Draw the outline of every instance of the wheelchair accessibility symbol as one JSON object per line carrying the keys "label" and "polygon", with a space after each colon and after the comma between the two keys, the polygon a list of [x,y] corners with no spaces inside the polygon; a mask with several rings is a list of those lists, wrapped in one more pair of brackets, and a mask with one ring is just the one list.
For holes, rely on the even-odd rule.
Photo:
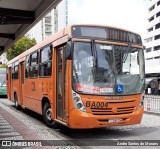
{"label": "wheelchair accessibility symbol", "polygon": [[123,92],[123,85],[117,85],[117,92],[119,93]]}

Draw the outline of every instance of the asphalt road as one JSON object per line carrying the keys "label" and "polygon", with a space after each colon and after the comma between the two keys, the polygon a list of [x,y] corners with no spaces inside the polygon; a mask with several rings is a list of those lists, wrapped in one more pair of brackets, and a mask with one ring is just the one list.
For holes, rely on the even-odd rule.
{"label": "asphalt road", "polygon": [[[6,111],[15,118],[21,123],[36,134],[36,135],[45,140],[65,140],[73,143],[71,143],[67,144],[67,147],[64,145],[60,147],[53,147],[58,149],[65,148],[78,148],[77,146],[80,146],[80,148],[96,148],[94,149],[101,148],[117,148],[117,149],[121,148],[125,149],[140,148],[156,149],[160,148],[160,114],[154,114],[144,113],[143,118],[141,124],[132,126],[114,127],[100,129],[76,130],[70,129],[63,126],[60,127],[60,129],[55,129],[46,127],[42,120],[41,116],[35,113],[28,110],[16,110],[13,103],[8,100],[4,98],[0,98],[0,108]],[[0,141],[8,137],[8,139],[13,139],[17,140],[21,139],[25,139],[22,132],[18,132],[15,127],[13,127],[11,123],[4,118],[0,112]],[[76,144],[74,146],[70,144]]]}

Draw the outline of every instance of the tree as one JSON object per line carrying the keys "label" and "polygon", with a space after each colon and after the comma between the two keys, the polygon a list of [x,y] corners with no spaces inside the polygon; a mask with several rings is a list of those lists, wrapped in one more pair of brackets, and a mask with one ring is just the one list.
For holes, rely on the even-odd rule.
{"label": "tree", "polygon": [[18,40],[11,48],[7,50],[6,54],[6,58],[9,60],[10,60],[22,53],[30,48],[35,45],[36,45],[36,41],[35,39],[31,39],[25,36],[24,36]]}
{"label": "tree", "polygon": [[2,64],[1,66],[0,64],[0,68],[6,68],[7,67],[6,64]]}

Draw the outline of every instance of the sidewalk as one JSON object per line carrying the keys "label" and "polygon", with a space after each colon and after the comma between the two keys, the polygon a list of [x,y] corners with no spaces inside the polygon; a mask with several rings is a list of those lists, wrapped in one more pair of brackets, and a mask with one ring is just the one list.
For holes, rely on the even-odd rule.
{"label": "sidewalk", "polygon": [[[8,129],[7,127],[10,127],[9,130],[10,128],[14,131],[18,132],[19,135],[18,140],[20,137],[23,141],[23,139],[26,140],[43,140],[42,138],[37,135],[30,129],[16,118],[7,112],[7,111],[0,107],[0,128],[2,128],[2,129],[6,127]],[[2,134],[2,132],[0,135],[0,139],[5,140],[12,139],[9,137],[6,136],[10,136],[10,133],[7,134],[9,135],[5,135],[4,133]],[[8,126],[4,124],[3,126],[3,122],[8,122]],[[3,137],[3,134],[4,134],[5,137]],[[16,135],[15,138],[16,140]]]}
{"label": "sidewalk", "polygon": [[[52,148],[53,149],[57,149],[66,147],[69,149],[79,149],[79,147],[74,145],[72,142],[68,141],[71,138],[68,138],[52,128],[47,127],[41,120],[37,119],[37,115],[32,113],[32,115],[31,115],[20,110],[16,110],[14,106],[14,103],[10,101],[6,98],[0,98],[0,147],[1,149],[1,145],[4,149],[6,148],[8,149],[8,147],[4,147],[2,146],[2,141],[12,141],[23,143],[23,142],[28,144],[28,142],[38,143],[39,144],[39,142],[44,146],[36,146],[32,147],[30,146],[18,147],[18,148],[31,149],[31,148],[38,149],[48,149]],[[14,148],[12,145],[11,149]],[[17,146],[16,145],[16,149],[17,149]]]}
{"label": "sidewalk", "polygon": [[[34,131],[30,129],[16,118],[8,112],[2,108],[0,106],[0,149],[1,147],[5,149],[11,148],[15,149],[13,148],[19,149],[17,148],[38,149],[44,149],[42,148],[49,149],[53,148],[55,147],[47,146],[41,146],[41,141],[44,140],[44,139],[37,135]],[[26,146],[25,144],[26,142]],[[26,140],[28,141],[25,141]]]}

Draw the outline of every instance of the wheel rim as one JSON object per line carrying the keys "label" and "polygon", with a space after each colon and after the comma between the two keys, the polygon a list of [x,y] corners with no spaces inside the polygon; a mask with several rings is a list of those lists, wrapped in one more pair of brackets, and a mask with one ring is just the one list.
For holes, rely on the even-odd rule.
{"label": "wheel rim", "polygon": [[47,108],[46,115],[47,120],[51,121],[52,119],[52,115],[51,108],[49,108],[48,110]]}

